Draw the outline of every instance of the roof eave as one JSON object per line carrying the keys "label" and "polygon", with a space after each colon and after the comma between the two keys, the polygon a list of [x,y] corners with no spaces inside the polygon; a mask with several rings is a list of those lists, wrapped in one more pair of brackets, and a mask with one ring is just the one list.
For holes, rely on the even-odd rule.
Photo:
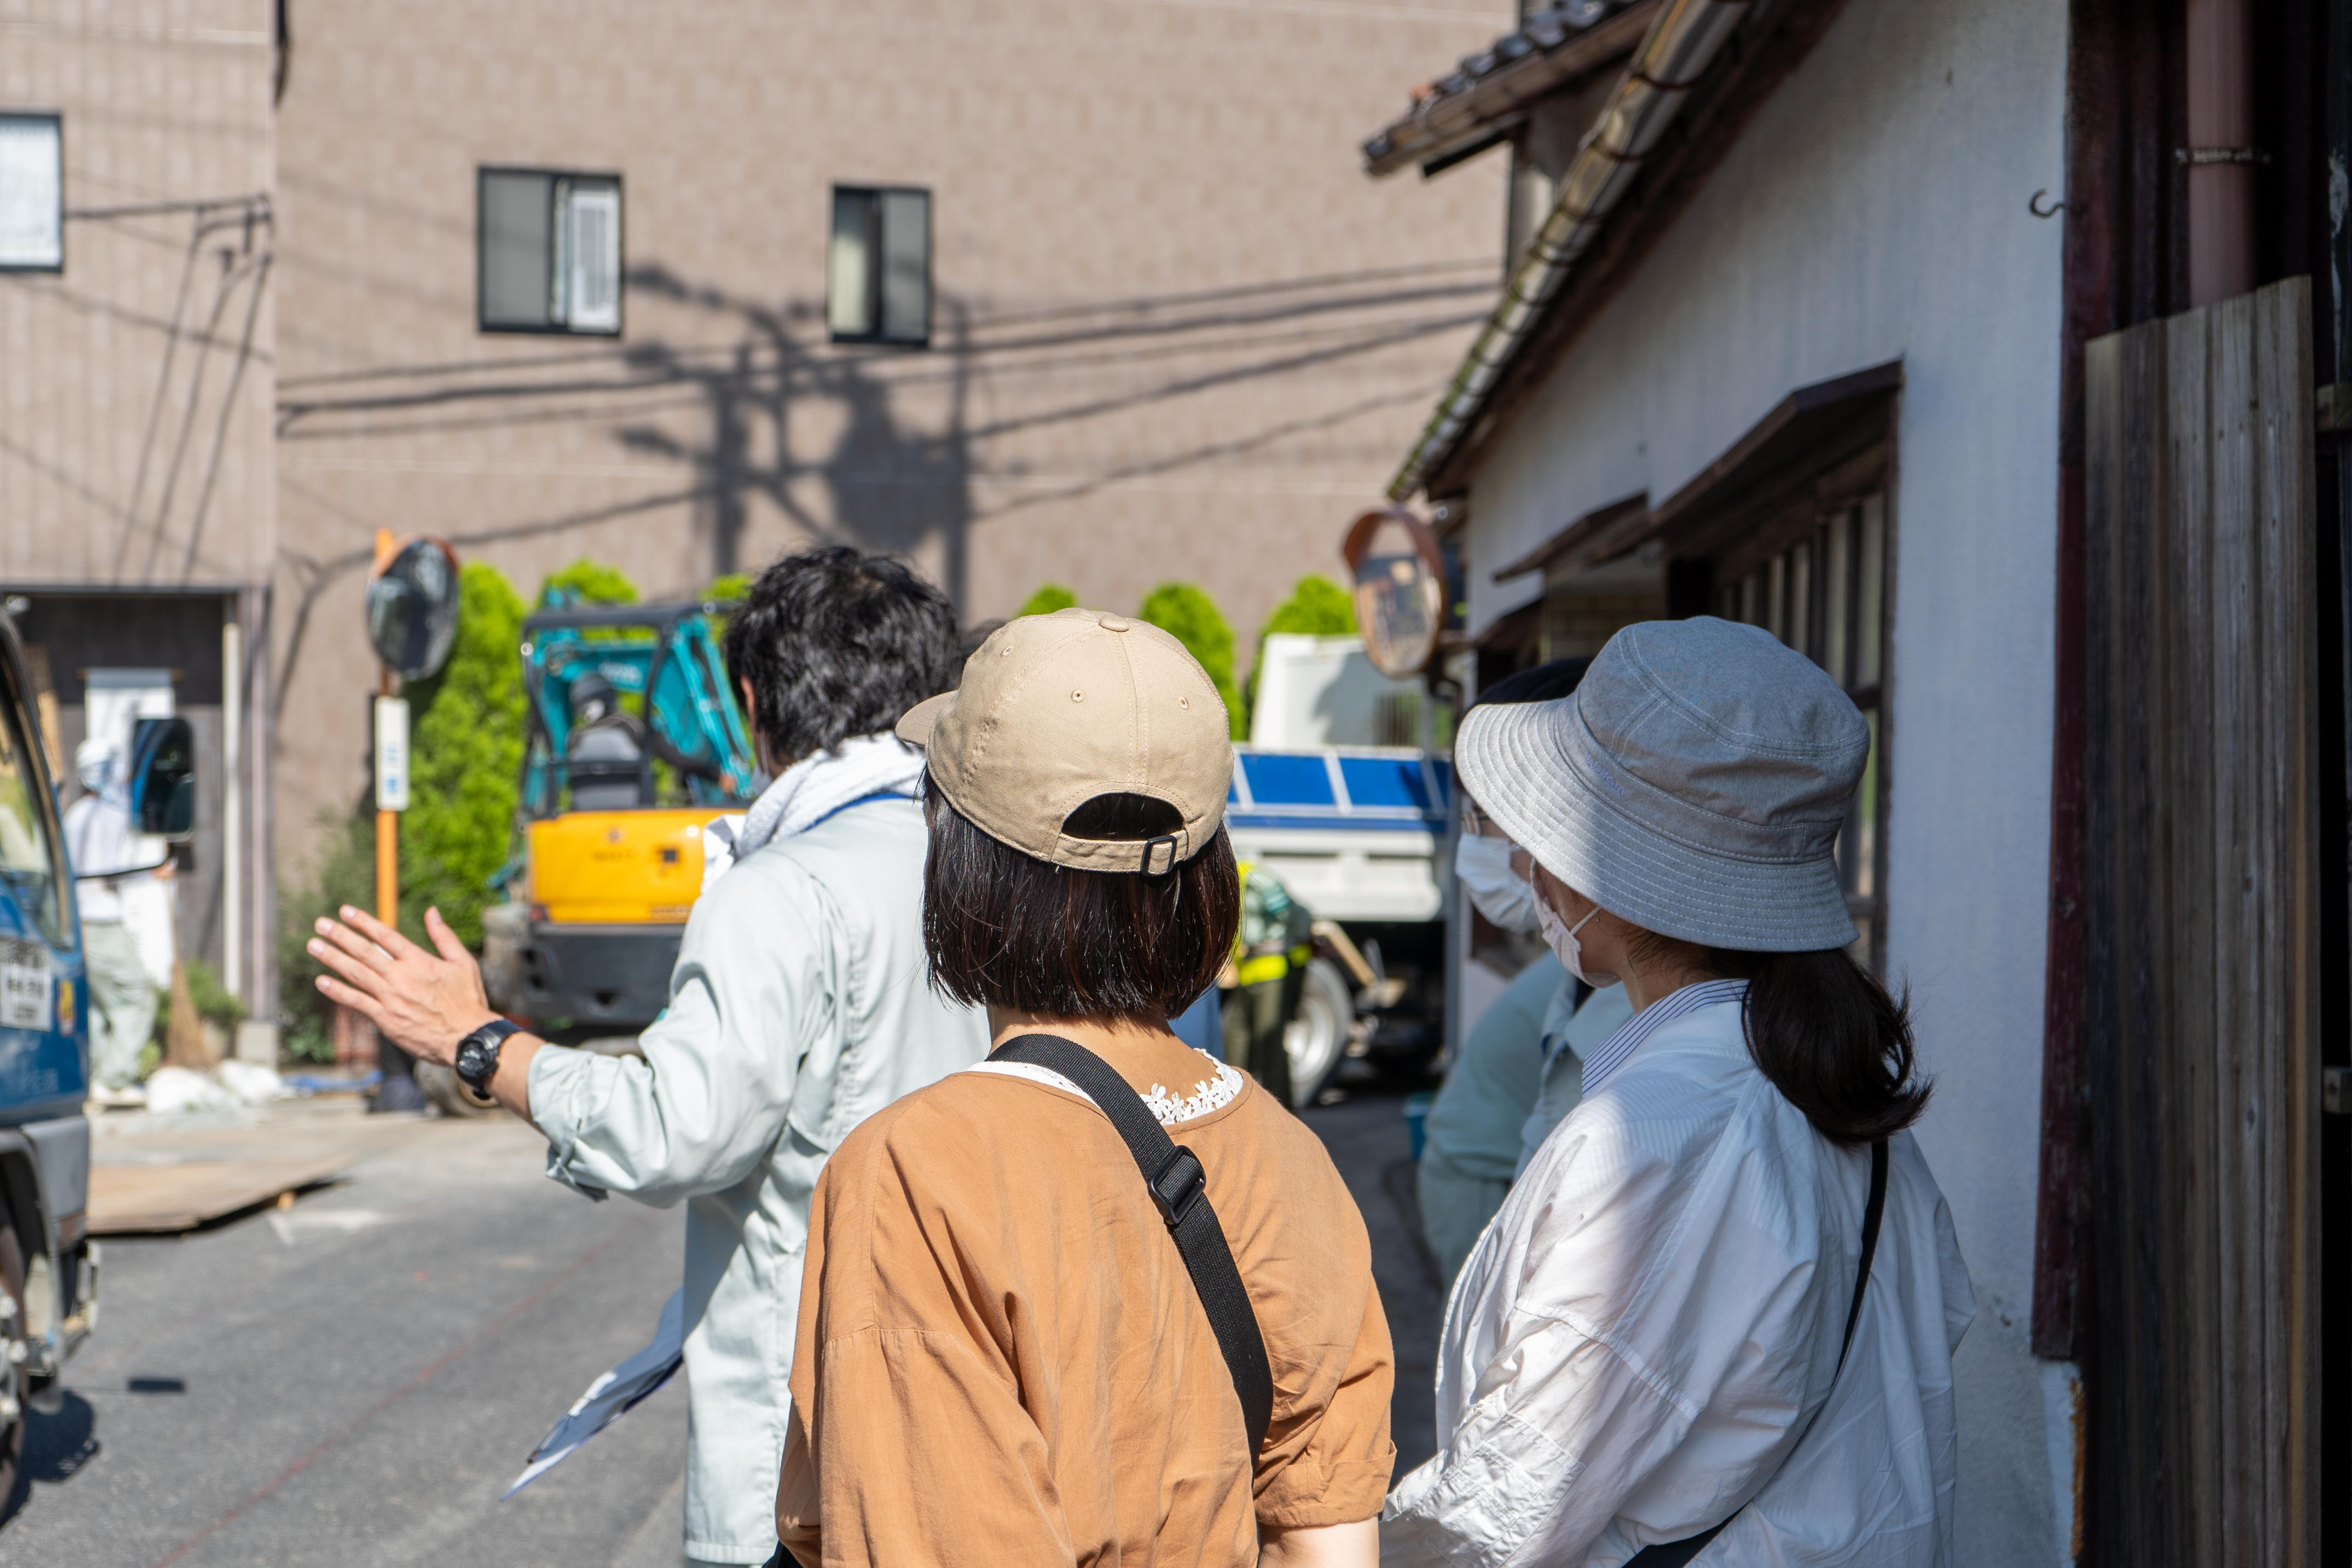
{"label": "roof eave", "polygon": [[1409,114],[1383,128],[1364,143],[1366,174],[1376,178],[1434,161],[1522,116],[1533,102],[1600,73],[1633,51],[1643,39],[1664,0],[1636,0],[1549,49],[1535,49],[1452,93],[1434,93]]}
{"label": "roof eave", "polygon": [[[1387,492],[1400,502],[1421,491],[1463,487],[1463,457],[1492,434],[1498,394],[1528,374],[1522,353],[1538,333],[1553,338],[1564,302],[1593,292],[1566,285],[1605,236],[1612,240],[1609,273],[1622,276],[1639,264],[1644,246],[1617,245],[1631,220],[1609,221],[1638,187],[1629,214],[1658,207],[1668,219],[1691,194],[1753,110],[1818,39],[1844,0],[1666,0],[1561,182],[1554,206],[1515,267],[1501,300],[1468,350]],[[1670,128],[1695,116],[1707,122],[1706,147],[1694,154],[1691,136],[1660,151]],[[1670,163],[1672,179],[1642,181],[1646,162]],[[1724,45],[1742,30],[1754,43],[1727,58]]]}

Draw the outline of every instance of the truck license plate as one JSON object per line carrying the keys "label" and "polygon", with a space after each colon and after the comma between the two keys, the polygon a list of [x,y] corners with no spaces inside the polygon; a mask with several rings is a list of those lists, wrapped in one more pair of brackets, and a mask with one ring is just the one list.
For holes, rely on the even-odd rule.
{"label": "truck license plate", "polygon": [[52,1028],[52,979],[49,954],[45,946],[37,941],[0,938],[0,1028],[49,1031]]}

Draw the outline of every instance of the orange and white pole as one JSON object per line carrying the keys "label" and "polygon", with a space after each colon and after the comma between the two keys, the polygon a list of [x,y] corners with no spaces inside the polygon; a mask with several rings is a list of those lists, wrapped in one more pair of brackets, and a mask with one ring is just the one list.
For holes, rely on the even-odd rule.
{"label": "orange and white pole", "polygon": [[[374,724],[375,749],[378,753],[375,835],[375,882],[377,919],[396,928],[398,915],[398,810],[385,804],[383,785],[385,769],[381,752],[386,734],[381,710],[383,702],[395,695],[396,678],[390,667],[381,667]],[[381,574],[397,554],[397,542],[392,531],[379,528],[374,538],[374,570]],[[401,804],[404,805],[406,762],[404,755],[399,759]],[[402,749],[405,751],[404,725]]]}

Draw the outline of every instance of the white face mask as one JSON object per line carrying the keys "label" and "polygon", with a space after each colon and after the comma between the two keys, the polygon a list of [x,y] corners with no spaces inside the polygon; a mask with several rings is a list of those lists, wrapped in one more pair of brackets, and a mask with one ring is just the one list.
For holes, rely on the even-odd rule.
{"label": "white face mask", "polygon": [[1616,984],[1620,977],[1617,974],[1607,972],[1588,973],[1583,967],[1578,933],[1601,912],[1598,904],[1571,927],[1544,900],[1537,895],[1534,899],[1542,936],[1554,954],[1568,971],[1589,987],[1599,989]]}
{"label": "white face mask", "polygon": [[1502,930],[1532,934],[1539,930],[1539,915],[1531,887],[1509,867],[1512,846],[1507,840],[1466,834],[1458,840],[1454,870],[1461,885],[1481,915]]}

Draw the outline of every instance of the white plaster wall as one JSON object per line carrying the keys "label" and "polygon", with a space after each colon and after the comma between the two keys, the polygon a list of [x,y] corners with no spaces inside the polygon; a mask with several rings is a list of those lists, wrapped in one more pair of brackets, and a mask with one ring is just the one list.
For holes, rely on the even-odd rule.
{"label": "white plaster wall", "polygon": [[1571,351],[1473,476],[1471,618],[1479,626],[1536,591],[1532,578],[1495,586],[1478,567],[1514,559],[1589,508],[1637,489],[1665,497],[1795,388],[1899,357],[1906,372],[1897,437],[1889,936],[1891,970],[1911,985],[1924,1062],[1937,1088],[1919,1134],[1952,1207],[1981,1309],[1957,1362],[1962,1444],[1958,1563],[2052,1562],[2052,1503],[2039,1374],[2026,1349],[2037,1161],[2051,735],[2060,225],[2027,214],[2032,192],[2063,186],[2064,22],[2062,0],[1854,0],[1770,102],[1633,282]]}

